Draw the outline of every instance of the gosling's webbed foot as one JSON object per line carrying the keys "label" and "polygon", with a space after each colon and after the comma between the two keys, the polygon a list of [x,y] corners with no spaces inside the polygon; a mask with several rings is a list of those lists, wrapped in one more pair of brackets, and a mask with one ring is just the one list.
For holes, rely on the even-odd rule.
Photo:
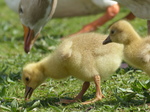
{"label": "gosling's webbed foot", "polygon": [[102,94],[101,96],[97,97],[96,97],[93,99],[89,101],[87,101],[80,103],[80,104],[84,105],[89,104],[102,100],[102,98],[106,97]]}

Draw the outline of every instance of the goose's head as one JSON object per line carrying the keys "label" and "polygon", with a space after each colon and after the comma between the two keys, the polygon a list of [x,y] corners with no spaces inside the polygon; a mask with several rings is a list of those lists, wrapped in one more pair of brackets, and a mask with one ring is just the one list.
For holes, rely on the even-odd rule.
{"label": "goose's head", "polygon": [[115,23],[111,26],[110,25],[110,30],[109,35],[103,43],[104,44],[111,43],[109,42],[114,42],[122,44],[128,44],[129,43],[131,38],[130,37],[134,35],[135,33],[136,35],[136,33],[133,28],[128,22],[124,20],[121,20]]}
{"label": "goose's head", "polygon": [[57,2],[57,0],[21,0],[19,6],[19,13],[20,19],[24,29],[24,49],[27,54],[30,50],[34,42],[38,36],[38,35],[43,27],[48,21],[52,16],[55,10]]}
{"label": "goose's head", "polygon": [[22,80],[24,83],[26,88],[25,89],[25,98],[26,100],[30,98],[33,92],[46,78],[43,73],[42,71],[43,71],[41,67],[35,63],[31,63],[33,64],[29,64],[23,68],[22,79]]}

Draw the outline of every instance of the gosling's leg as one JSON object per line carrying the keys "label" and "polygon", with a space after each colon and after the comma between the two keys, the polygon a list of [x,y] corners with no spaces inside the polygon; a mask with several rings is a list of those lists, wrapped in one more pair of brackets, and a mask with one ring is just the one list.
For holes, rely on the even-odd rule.
{"label": "gosling's leg", "polygon": [[82,90],[80,92],[75,98],[76,101],[82,100],[82,98],[85,92],[86,92],[90,85],[90,82],[84,82],[82,88]]}
{"label": "gosling's leg", "polygon": [[72,100],[64,99],[61,100],[60,103],[65,103],[66,104],[73,103],[79,101],[81,101],[84,94],[89,87],[90,86],[90,82],[84,82],[82,88],[82,89],[78,95]]}
{"label": "gosling's leg", "polygon": [[100,82],[101,80],[99,75],[97,75],[94,77],[94,81],[96,86],[96,97],[93,99],[92,100],[81,103],[82,104],[88,104],[93,103],[102,99],[104,96],[101,91]]}

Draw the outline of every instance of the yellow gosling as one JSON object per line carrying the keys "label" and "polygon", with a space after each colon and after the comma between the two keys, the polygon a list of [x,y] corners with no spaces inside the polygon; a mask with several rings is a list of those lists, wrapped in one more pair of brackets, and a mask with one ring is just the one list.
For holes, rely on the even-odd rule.
{"label": "yellow gosling", "polygon": [[96,88],[96,94],[95,98],[89,101],[84,102],[81,104],[87,104],[95,102],[102,99],[103,95],[101,91],[101,87],[100,84],[101,80],[105,80],[111,76],[118,68],[120,65],[122,61],[123,47],[124,46],[116,43],[112,43],[107,45],[102,45],[102,43],[106,38],[108,36],[94,33],[84,33],[86,34],[82,34],[76,35],[64,40],[52,54],[38,62],[29,64],[24,67],[23,72],[22,79],[26,87],[25,98],[26,99],[30,98],[34,89],[36,89],[46,78],[61,79],[65,78],[69,76],[72,76],[84,81],[82,88],[82,89],[78,95],[72,100],[61,100],[61,103],[72,103],[81,100],[84,94],[88,88],[90,84],[91,81],[94,81]]}
{"label": "yellow gosling", "polygon": [[107,43],[114,42],[119,43],[124,45],[124,51],[123,49],[124,55],[124,60],[130,65],[137,68],[141,69],[147,73],[150,77],[150,39],[149,37],[145,38],[141,38],[134,29],[127,21],[123,20],[122,20],[115,23],[110,27],[110,31],[109,35],[105,41],[102,43],[108,45]]}

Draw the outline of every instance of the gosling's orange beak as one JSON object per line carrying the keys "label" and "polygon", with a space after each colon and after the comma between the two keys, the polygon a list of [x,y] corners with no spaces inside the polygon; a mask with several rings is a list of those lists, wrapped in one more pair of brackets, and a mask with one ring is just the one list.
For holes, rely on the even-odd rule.
{"label": "gosling's orange beak", "polygon": [[31,99],[30,98],[34,90],[33,88],[26,86],[25,91],[25,100]]}
{"label": "gosling's orange beak", "polygon": [[34,38],[34,31],[30,29],[30,28],[23,25],[24,31],[24,49],[27,54],[30,50],[32,46],[32,42]]}

